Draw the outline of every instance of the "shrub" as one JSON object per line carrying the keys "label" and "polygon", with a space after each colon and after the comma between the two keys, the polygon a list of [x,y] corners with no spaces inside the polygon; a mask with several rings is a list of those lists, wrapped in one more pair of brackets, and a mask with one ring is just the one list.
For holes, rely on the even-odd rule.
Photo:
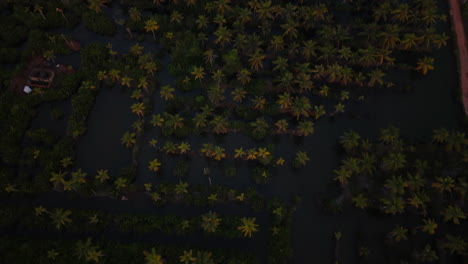
{"label": "shrub", "polygon": [[116,32],[116,27],[113,21],[109,17],[104,14],[97,14],[94,12],[88,11],[90,12],[86,12],[83,16],[83,21],[86,27],[92,31],[99,34],[104,35],[113,36]]}

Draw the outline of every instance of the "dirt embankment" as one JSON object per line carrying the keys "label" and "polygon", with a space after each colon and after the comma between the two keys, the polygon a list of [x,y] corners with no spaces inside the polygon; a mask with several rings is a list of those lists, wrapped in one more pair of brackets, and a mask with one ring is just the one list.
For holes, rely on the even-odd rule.
{"label": "dirt embankment", "polygon": [[462,97],[465,113],[468,117],[468,57],[467,40],[465,34],[459,1],[460,0],[449,0],[450,5],[453,28],[455,32],[456,39],[460,64],[460,82],[462,93]]}

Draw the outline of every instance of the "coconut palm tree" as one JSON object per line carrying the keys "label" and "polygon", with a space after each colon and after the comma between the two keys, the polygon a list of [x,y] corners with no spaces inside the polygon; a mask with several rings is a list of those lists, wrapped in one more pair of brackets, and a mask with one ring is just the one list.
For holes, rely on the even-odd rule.
{"label": "coconut palm tree", "polygon": [[131,95],[131,98],[134,99],[139,100],[143,98],[144,96],[141,89],[137,89],[133,91]]}
{"label": "coconut palm tree", "polygon": [[235,149],[235,151],[234,158],[239,159],[243,159],[245,157],[246,153],[242,147],[241,148]]}
{"label": "coconut palm tree", "polygon": [[394,215],[398,213],[402,213],[403,212],[405,208],[405,204],[403,199],[400,197],[390,196],[392,197],[381,199],[382,205],[382,209],[385,213]]}
{"label": "coconut palm tree", "polygon": [[173,114],[164,113],[165,117],[166,120],[165,125],[171,127],[172,129],[176,129],[181,128],[184,126],[184,118],[182,117],[178,114],[172,115]]}
{"label": "coconut palm tree", "polygon": [[266,149],[268,148],[258,148],[257,153],[257,157],[259,158],[266,159],[267,157],[271,155],[271,153]]}
{"label": "coconut palm tree", "polygon": [[158,70],[158,68],[155,62],[153,61],[148,61],[141,65],[141,68],[145,70],[147,73],[153,75],[151,74],[155,73],[153,72]]}
{"label": "coconut palm tree", "polygon": [[274,71],[278,71],[282,73],[284,73],[288,67],[288,59],[284,57],[280,56],[278,56],[273,62],[274,67],[273,68]]}
{"label": "coconut palm tree", "polygon": [[311,109],[311,105],[309,99],[306,97],[301,96],[299,97],[295,97],[295,98],[290,110],[292,115],[293,115],[298,121],[300,117],[309,117],[309,113]]}
{"label": "coconut palm tree", "polygon": [[255,217],[249,218],[243,217],[240,219],[242,223],[237,229],[241,231],[243,233],[244,237],[252,237],[252,234],[258,231],[258,224],[255,223],[256,219]]}
{"label": "coconut palm tree", "polygon": [[434,70],[434,58],[426,57],[423,58],[418,60],[416,70],[421,72],[424,76],[425,75],[427,74],[429,70]]}
{"label": "coconut palm tree", "polygon": [[64,179],[67,174],[66,172],[59,171],[58,173],[52,172],[52,177],[48,180],[53,183],[55,189],[56,188],[62,183]]}
{"label": "coconut palm tree", "polygon": [[43,12],[43,7],[37,4],[34,7],[34,11],[35,13],[39,13],[42,17],[45,21],[46,19],[46,18]]}
{"label": "coconut palm tree", "polygon": [[40,216],[46,213],[48,213],[47,209],[43,208],[45,207],[39,206],[34,208],[35,216]]}
{"label": "coconut palm tree", "polygon": [[96,179],[101,183],[105,182],[106,180],[110,179],[108,172],[108,170],[106,169],[101,169],[97,171]]}
{"label": "coconut palm tree", "polygon": [[215,36],[217,37],[215,41],[213,41],[217,44],[220,44],[221,48],[225,48],[224,47],[225,44],[230,42],[232,37],[232,33],[231,32],[227,27],[223,26],[219,26],[215,32],[214,33]]}
{"label": "coconut palm tree", "polygon": [[139,45],[137,42],[136,44],[130,47],[130,53],[134,55],[134,56],[138,56],[142,54],[143,52],[144,47]]}
{"label": "coconut palm tree", "polygon": [[278,100],[276,101],[279,105],[281,110],[287,110],[291,107],[293,102],[292,103],[292,98],[290,94],[291,93],[286,92],[285,93],[278,95]]}
{"label": "coconut palm tree", "polygon": [[155,36],[155,31],[159,29],[159,27],[158,22],[153,18],[151,18],[147,20],[146,19],[144,29],[145,27],[146,32],[150,32],[151,31],[153,35],[153,38],[156,39]]}
{"label": "coconut palm tree", "polygon": [[164,98],[165,102],[166,101],[174,99],[174,94],[172,93],[176,90],[174,88],[169,85],[164,85],[166,86],[161,87],[160,94],[161,98]]}
{"label": "coconut palm tree", "polygon": [[354,60],[354,54],[350,47],[344,46],[339,50],[338,51],[338,58],[341,59],[342,59],[348,62],[348,61],[351,62]]}
{"label": "coconut palm tree", "polygon": [[89,4],[88,8],[96,12],[97,14],[101,12],[101,8],[103,7],[107,7],[104,4],[108,2],[108,0],[87,0],[87,1]]}
{"label": "coconut palm tree", "polygon": [[234,102],[241,103],[246,96],[247,92],[242,88],[236,88],[231,92],[232,98]]}
{"label": "coconut palm tree", "polygon": [[204,69],[203,67],[194,67],[193,71],[191,73],[194,77],[195,80],[200,80],[200,82],[203,78],[204,79],[205,74]]}
{"label": "coconut palm tree", "polygon": [[154,172],[158,172],[162,164],[158,159],[155,159],[149,162],[149,167],[148,165],[149,170]]}
{"label": "coconut palm tree", "polygon": [[163,150],[168,154],[176,154],[178,152],[178,148],[176,144],[174,142],[170,141],[166,141],[166,142],[163,147]]}
{"label": "coconut palm tree", "polygon": [[346,185],[351,177],[353,172],[347,169],[343,166],[339,166],[341,167],[337,170],[334,170],[334,172],[337,176],[334,179],[334,180],[339,181],[341,185]]}
{"label": "coconut palm tree", "polygon": [[295,80],[294,81],[294,76],[291,72],[287,71],[280,76],[279,75],[275,81],[278,82],[278,87],[284,89],[289,90],[287,91],[292,91]]}
{"label": "coconut palm tree", "polygon": [[398,225],[389,233],[389,237],[391,237],[394,241],[398,242],[402,240],[407,240],[408,238],[407,234],[408,230],[408,229],[403,227],[399,225]]}
{"label": "coconut palm tree", "polygon": [[213,151],[212,155],[214,159],[219,161],[220,160],[226,157],[225,150],[226,149],[219,146],[215,146]]}
{"label": "coconut palm tree", "polygon": [[135,7],[131,7],[129,10],[129,17],[132,22],[136,22],[141,21],[141,14],[140,10],[137,10],[139,9]]}
{"label": "coconut palm tree", "polygon": [[128,181],[127,179],[122,177],[118,177],[114,182],[115,189],[119,191],[127,187],[128,185]]}
{"label": "coconut palm tree", "polygon": [[357,133],[353,131],[346,131],[343,136],[340,137],[340,143],[343,147],[345,150],[350,151],[354,149],[359,146],[360,135]]}
{"label": "coconut palm tree", "polygon": [[359,194],[352,198],[352,203],[353,201],[354,206],[358,207],[356,208],[364,209],[368,207],[369,201],[367,197],[366,197],[361,193],[359,193]]}
{"label": "coconut palm tree", "polygon": [[308,40],[304,42],[301,54],[303,55],[306,60],[310,60],[312,58],[317,56],[316,52],[317,50],[317,44],[315,41],[311,40]]}
{"label": "coconut palm tree", "polygon": [[223,134],[227,133],[229,129],[228,124],[229,126],[229,123],[226,117],[217,115],[213,119],[210,123],[210,124],[213,128],[213,132],[217,134]]}
{"label": "coconut palm tree", "polygon": [[390,12],[392,16],[392,20],[395,21],[402,23],[408,22],[412,17],[412,13],[410,9],[410,6],[406,3],[402,4],[401,4],[395,9]]}
{"label": "coconut palm tree", "polygon": [[302,151],[298,151],[296,154],[296,156],[293,160],[293,166],[297,168],[302,167],[300,166],[305,166],[307,162],[308,161],[310,160],[306,152]]}
{"label": "coconut palm tree", "polygon": [[51,220],[55,227],[60,230],[61,228],[66,226],[72,222],[72,220],[70,217],[72,213],[70,210],[66,210],[61,208],[57,208],[52,212],[50,214]]}
{"label": "coconut palm tree", "polygon": [[195,22],[197,25],[198,29],[203,29],[207,28],[207,27],[209,23],[209,21],[207,17],[203,15],[199,15]]}
{"label": "coconut palm tree", "polygon": [[369,78],[369,80],[368,84],[370,87],[374,87],[376,83],[380,85],[383,85],[384,81],[383,80],[384,75],[385,77],[385,73],[378,69],[372,71],[368,74]]}
{"label": "coconut palm tree", "polygon": [[141,88],[148,92],[148,87],[149,89],[148,83],[145,77],[140,77],[138,81],[137,87],[140,88]]}
{"label": "coconut palm tree", "polygon": [[272,39],[270,43],[270,47],[272,47],[275,52],[276,52],[280,51],[284,49],[284,40],[282,36],[280,35],[274,35],[276,36],[272,36]]}
{"label": "coconut palm tree", "polygon": [[302,92],[307,92],[311,90],[314,88],[314,84],[311,80],[311,78],[310,74],[302,72],[297,75],[297,78],[295,82],[296,82],[299,88],[299,91]]}
{"label": "coconut palm tree", "polygon": [[215,105],[217,105],[225,99],[224,90],[224,88],[220,86],[210,86],[208,89],[208,98],[211,103]]}
{"label": "coconut palm tree", "polygon": [[448,176],[444,176],[446,177],[435,177],[436,181],[437,182],[432,183],[432,187],[433,187],[439,190],[441,193],[446,192],[451,192],[455,187],[455,181],[452,177]]}
{"label": "coconut palm tree", "polygon": [[218,55],[215,54],[213,50],[208,50],[204,52],[204,59],[205,63],[209,63],[211,67],[215,62],[215,61],[218,56]]}
{"label": "coconut palm tree", "polygon": [[247,150],[247,155],[246,159],[249,160],[253,160],[257,159],[257,150],[254,148]]}
{"label": "coconut palm tree", "polygon": [[155,249],[153,248],[151,248],[151,251],[143,251],[144,257],[145,255],[145,260],[146,264],[164,264],[164,261],[161,255],[157,254]]}
{"label": "coconut palm tree", "polygon": [[443,211],[442,212],[442,216],[444,217],[444,221],[447,222],[447,221],[451,221],[455,224],[460,224],[460,219],[466,219],[466,216],[462,209],[456,205],[450,205]]}
{"label": "coconut palm tree", "polygon": [[315,105],[313,110],[315,119],[317,120],[321,117],[325,115],[326,113],[325,109],[323,105]]}
{"label": "coconut palm tree", "polygon": [[406,156],[402,153],[389,153],[388,155],[383,158],[383,165],[385,169],[392,171],[396,171],[400,169],[404,168],[404,167],[406,163]]}
{"label": "coconut palm tree", "polygon": [[179,183],[175,185],[174,190],[177,195],[182,195],[186,193],[188,193],[188,186],[189,186],[187,182],[179,182]]}
{"label": "coconut palm tree", "polygon": [[192,250],[186,251],[184,249],[183,255],[180,256],[179,259],[183,264],[191,264],[196,262],[197,260],[197,258],[193,256],[193,254]]}
{"label": "coconut palm tree", "polygon": [[143,102],[139,102],[141,103],[136,103],[131,106],[131,110],[133,114],[134,113],[141,117],[145,116],[144,115],[145,107]]}
{"label": "coconut palm tree", "polygon": [[175,10],[171,13],[170,18],[170,22],[173,23],[180,24],[182,23],[184,18],[182,14],[176,10]]}
{"label": "coconut palm tree", "polygon": [[258,72],[259,68],[263,68],[263,60],[264,60],[266,56],[263,54],[263,50],[259,48],[257,48],[253,54],[249,55],[249,57],[248,61],[251,67],[251,69],[253,69]]}
{"label": "coconut palm tree", "polygon": [[213,2],[213,7],[217,12],[219,14],[223,15],[228,12],[232,11],[232,7],[230,6],[231,0],[218,0]]}
{"label": "coconut palm tree", "polygon": [[214,145],[209,143],[204,143],[203,145],[202,143],[202,148],[200,150],[201,153],[205,155],[205,156],[209,158],[213,156],[214,149]]}
{"label": "coconut palm tree", "polygon": [[245,85],[251,81],[251,72],[249,70],[245,69],[241,69],[237,74],[237,80],[241,82],[242,85]]}
{"label": "coconut palm tree", "polygon": [[262,96],[256,96],[252,99],[253,105],[253,109],[259,110],[263,110],[265,106],[266,102],[266,98],[265,98]]}
{"label": "coconut palm tree", "polygon": [[389,16],[392,10],[389,2],[383,2],[378,6],[373,9],[373,14],[375,22],[380,22],[378,21],[382,20],[385,22],[386,22],[388,18],[387,16]]}
{"label": "coconut palm tree", "polygon": [[187,142],[181,142],[178,147],[179,151],[181,154],[185,154],[189,152],[190,150],[190,144]]}
{"label": "coconut palm tree", "polygon": [[297,29],[299,25],[298,24],[293,18],[289,18],[286,23],[280,25],[281,29],[283,29],[283,36],[286,36],[291,39],[295,39],[297,38],[299,33],[298,29]]}
{"label": "coconut palm tree", "polygon": [[136,134],[132,132],[125,132],[121,139],[121,142],[125,147],[130,148],[136,143]]}
{"label": "coconut palm tree", "polygon": [[100,260],[104,255],[100,249],[96,246],[92,246],[92,240],[93,239],[89,238],[84,242],[80,240],[76,244],[75,255],[80,259],[84,258],[86,262],[90,262],[92,261],[98,264]]}
{"label": "coconut palm tree", "polygon": [[202,113],[197,113],[193,119],[192,119],[194,124],[196,128],[204,128],[206,127],[208,122],[207,115]]}
{"label": "coconut palm tree", "polygon": [[212,258],[212,254],[211,252],[203,251],[197,251],[196,258],[197,260],[192,264],[215,264],[214,260]]}
{"label": "coconut palm tree", "polygon": [[371,48],[363,49],[359,49],[358,51],[359,57],[358,62],[362,65],[368,67],[375,65],[376,65],[377,61],[376,56],[376,48],[370,47]]}
{"label": "coconut palm tree", "polygon": [[419,262],[424,263],[430,263],[434,262],[439,259],[436,252],[432,249],[430,244],[427,244],[422,251],[416,252],[415,255],[416,258]]}
{"label": "coconut palm tree", "polygon": [[217,232],[216,231],[221,222],[221,218],[214,212],[211,212],[211,211],[201,216],[201,227],[202,227],[204,231],[211,233]]}
{"label": "coconut palm tree", "polygon": [[379,35],[382,41],[382,46],[384,49],[393,50],[399,44],[400,40],[398,32],[399,32],[399,29],[397,25],[390,25],[386,30],[382,31]]}
{"label": "coconut palm tree", "polygon": [[439,49],[443,46],[446,46],[447,44],[447,40],[450,38],[444,33],[440,34],[438,34],[433,41],[434,46],[438,49]]}
{"label": "coconut palm tree", "polygon": [[446,236],[446,240],[443,244],[443,248],[447,249],[450,253],[450,254],[454,254],[455,253],[461,256],[466,255],[468,244],[462,236],[455,236],[448,234]]}
{"label": "coconut palm tree", "polygon": [[461,152],[462,150],[462,146],[466,145],[468,141],[466,139],[465,133],[461,132],[452,132],[448,138],[447,141],[446,147],[446,151],[450,152],[454,151],[457,152]]}
{"label": "coconut palm tree", "polygon": [[435,230],[437,229],[438,225],[435,221],[434,219],[423,219],[424,226],[423,224],[422,229],[422,231],[432,235],[433,234],[435,234]]}
{"label": "coconut palm tree", "polygon": [[132,78],[131,78],[127,76],[123,76],[121,79],[121,84],[122,86],[126,86],[130,88],[131,86]]}
{"label": "coconut palm tree", "polygon": [[97,78],[99,81],[106,80],[109,78],[109,77],[106,71],[99,71],[97,74]]}
{"label": "coconut palm tree", "polygon": [[338,104],[334,105],[335,111],[334,113],[343,113],[345,110],[345,105],[340,102]]}
{"label": "coconut palm tree", "polygon": [[383,142],[385,144],[395,144],[399,139],[399,129],[393,126],[389,126],[388,128],[380,130],[380,135],[381,133],[379,140]]}
{"label": "coconut palm tree", "polygon": [[109,76],[113,82],[115,82],[119,80],[120,80],[120,70],[116,69],[111,69],[109,72]]}
{"label": "coconut palm tree", "polygon": [[417,47],[418,45],[421,41],[421,37],[416,36],[416,34],[412,33],[406,33],[408,34],[404,34],[403,38],[400,42],[402,49],[407,50]]}
{"label": "coconut palm tree", "polygon": [[408,183],[400,176],[392,176],[392,177],[386,180],[384,186],[385,188],[390,189],[391,194],[399,195],[403,195],[405,193],[405,189],[408,187]]}
{"label": "coconut palm tree", "polygon": [[156,114],[158,115],[153,115],[150,123],[152,124],[150,125],[162,127],[164,125],[165,119],[160,115],[162,114]]}
{"label": "coconut palm tree", "polygon": [[433,132],[433,137],[432,135],[433,141],[433,142],[438,143],[446,143],[448,140],[450,136],[450,132],[446,129],[445,128],[441,128],[439,129],[435,129]]}
{"label": "coconut palm tree", "polygon": [[258,118],[254,121],[256,122],[251,122],[250,124],[253,128],[253,133],[262,133],[260,134],[266,133],[267,130],[269,126],[267,122],[266,122],[264,118]]}
{"label": "coconut palm tree", "polygon": [[288,127],[288,122],[284,119],[280,119],[282,120],[278,120],[275,124],[275,125],[277,129],[276,128],[276,133],[283,133],[287,131]]}
{"label": "coconut palm tree", "polygon": [[308,136],[314,133],[314,123],[310,121],[302,121],[298,123],[296,134],[300,136]]}

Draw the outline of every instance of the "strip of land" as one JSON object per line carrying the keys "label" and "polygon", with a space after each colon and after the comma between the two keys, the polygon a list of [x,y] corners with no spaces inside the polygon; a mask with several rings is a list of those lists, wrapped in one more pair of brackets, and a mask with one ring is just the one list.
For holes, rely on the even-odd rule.
{"label": "strip of land", "polygon": [[459,0],[449,0],[450,5],[453,28],[454,29],[457,41],[459,59],[460,63],[460,84],[462,92],[462,97],[465,113],[468,117],[468,54],[466,38],[464,29]]}

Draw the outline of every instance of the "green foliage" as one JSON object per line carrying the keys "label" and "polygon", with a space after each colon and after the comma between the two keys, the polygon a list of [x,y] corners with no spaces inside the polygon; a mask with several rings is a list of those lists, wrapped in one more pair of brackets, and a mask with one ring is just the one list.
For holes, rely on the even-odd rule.
{"label": "green foliage", "polygon": [[115,34],[116,32],[116,26],[112,19],[103,13],[97,14],[95,12],[89,11],[85,13],[84,12],[82,19],[87,28],[96,33],[103,35],[111,36]]}

